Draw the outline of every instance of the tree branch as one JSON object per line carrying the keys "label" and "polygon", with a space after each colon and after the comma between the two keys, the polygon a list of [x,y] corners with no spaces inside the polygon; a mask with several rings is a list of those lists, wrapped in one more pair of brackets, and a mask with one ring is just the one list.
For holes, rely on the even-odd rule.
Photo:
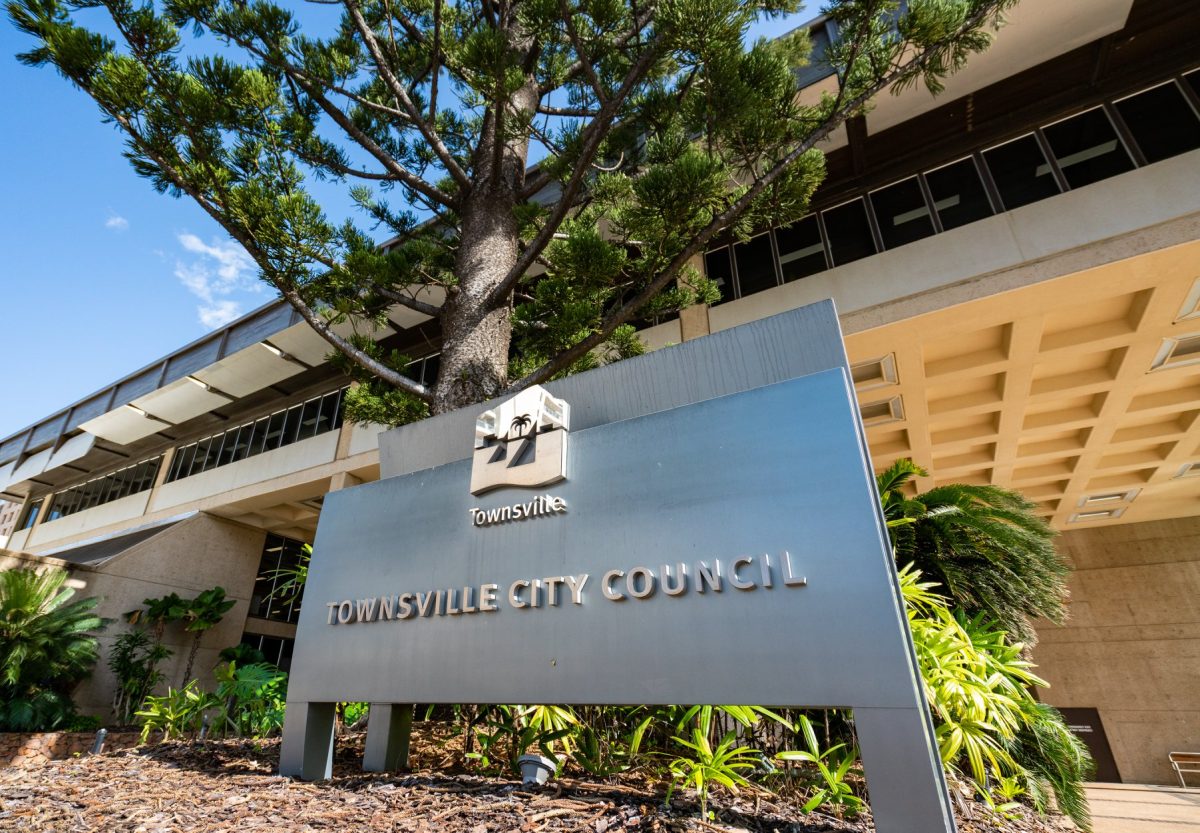
{"label": "tree branch", "polygon": [[628,321],[643,307],[658,295],[692,257],[700,253],[709,240],[739,217],[762,192],[804,154],[825,138],[874,96],[891,85],[918,74],[931,59],[943,49],[949,48],[958,37],[979,25],[997,4],[989,2],[940,44],[926,50],[878,80],[833,113],[823,126],[796,147],[764,174],[737,200],[717,216],[703,229],[674,257],[664,270],[631,299],[612,312],[592,334],[509,386],[504,393],[511,393],[548,380],[606,341],[617,328]]}
{"label": "tree branch", "polygon": [[488,302],[493,308],[504,303],[508,294],[548,244],[573,206],[576,196],[611,123],[622,104],[648,71],[658,56],[662,41],[661,35],[647,46],[627,74],[619,90],[601,106],[600,114],[584,128],[580,155],[557,203],[550,216],[505,277],[489,295]]}
{"label": "tree branch", "polygon": [[345,5],[374,60],[381,76],[421,134],[430,145],[448,172],[458,183],[465,193],[471,190],[472,184],[470,179],[454,158],[434,129],[424,118],[415,105],[404,86],[392,72],[373,32],[363,16],[357,0],[345,0]]}
{"label": "tree branch", "polygon": [[441,314],[441,307],[418,300],[414,297],[396,291],[387,287],[377,284],[375,288],[380,295],[394,302],[417,312],[436,318]]}

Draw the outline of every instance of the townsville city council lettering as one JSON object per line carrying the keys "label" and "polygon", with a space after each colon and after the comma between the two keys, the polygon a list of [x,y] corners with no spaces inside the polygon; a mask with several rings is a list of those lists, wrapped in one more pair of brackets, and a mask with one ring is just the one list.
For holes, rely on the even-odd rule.
{"label": "townsville city council lettering", "polygon": [[670,597],[683,597],[691,593],[722,593],[727,588],[738,591],[769,590],[779,586],[793,588],[807,586],[807,579],[795,570],[790,553],[785,551],[777,559],[768,554],[661,566],[658,570],[638,565],[628,570],[612,569],[603,573],[598,581],[592,582],[590,574],[515,579],[501,597],[501,584],[487,583],[459,588],[444,588],[327,602],[327,625],[338,625],[497,612],[506,606],[520,611],[583,604],[593,588],[608,602],[645,601],[660,593]]}

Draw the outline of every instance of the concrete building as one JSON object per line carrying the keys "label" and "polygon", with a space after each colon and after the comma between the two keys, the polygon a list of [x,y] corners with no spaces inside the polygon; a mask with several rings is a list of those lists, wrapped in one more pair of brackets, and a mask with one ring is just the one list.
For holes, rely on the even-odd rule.
{"label": "concrete building", "polygon": [[9,538],[16,525],[17,518],[21,511],[21,507],[20,503],[4,501],[0,500],[0,549],[6,547]]}
{"label": "concrete building", "polygon": [[[1041,694],[1085,730],[1106,765],[1102,778],[1170,784],[1169,750],[1200,747],[1200,358],[1200,24],[1198,10],[1171,0],[1100,0],[1047,3],[1026,0],[992,49],[952,79],[938,99],[919,89],[881,99],[828,143],[829,176],[808,214],[737,246],[717,246],[703,258],[709,275],[722,281],[724,298],[642,331],[647,346],[658,349],[831,296],[839,307],[875,466],[909,456],[931,471],[921,489],[948,482],[991,483],[1028,494],[1061,535],[1059,547],[1073,567],[1070,622],[1040,627],[1035,658],[1052,687]],[[219,649],[245,638],[286,664],[296,609],[267,602],[273,571],[313,537],[325,494],[378,476],[377,427],[343,423],[339,403],[346,381],[326,363],[327,346],[287,305],[276,301],[0,442],[0,491],[23,505],[6,562],[63,563],[111,617],[173,589],[186,595],[220,583],[238,604],[205,642],[197,668],[208,668]],[[378,338],[421,358],[412,372],[428,381],[436,373],[439,336],[434,321],[397,307]],[[79,695],[95,711],[106,709],[112,684],[103,665]],[[836,75],[818,63],[806,70],[807,95],[837,88]],[[838,33],[820,19],[812,25],[817,46]]]}

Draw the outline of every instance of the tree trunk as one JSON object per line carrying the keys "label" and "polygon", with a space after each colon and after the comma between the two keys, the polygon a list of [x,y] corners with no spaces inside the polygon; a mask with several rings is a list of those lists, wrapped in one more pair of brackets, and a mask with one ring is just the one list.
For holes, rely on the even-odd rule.
{"label": "tree trunk", "polygon": [[195,659],[199,649],[203,631],[197,631],[191,647],[181,683],[181,687],[186,686],[190,679]]}
{"label": "tree trunk", "polygon": [[531,81],[513,95],[504,115],[503,124],[498,126],[494,108],[485,113],[484,124],[473,158],[474,186],[462,211],[459,242],[454,268],[458,283],[443,305],[441,316],[443,343],[438,379],[434,388],[431,413],[440,414],[497,396],[507,384],[507,369],[512,331],[510,305],[488,306],[487,299],[514,266],[520,252],[516,210],[519,190],[523,187],[528,154],[527,115],[535,110],[538,98],[537,86]]}

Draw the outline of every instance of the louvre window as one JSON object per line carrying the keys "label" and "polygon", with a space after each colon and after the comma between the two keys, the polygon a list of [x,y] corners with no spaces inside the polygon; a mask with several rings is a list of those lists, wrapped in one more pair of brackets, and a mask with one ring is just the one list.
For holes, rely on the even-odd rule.
{"label": "louvre window", "polygon": [[925,174],[935,210],[943,229],[948,230],[968,224],[992,215],[992,209],[974,160],[968,157]]}
{"label": "louvre window", "polygon": [[342,399],[346,388],[316,397],[295,406],[238,426],[178,449],[167,477],[170,482],[238,461],[340,428],[342,423]]}
{"label": "louvre window", "polygon": [[1151,163],[1200,147],[1200,119],[1175,82],[1171,81],[1117,102],[1115,106],[1147,161]]}
{"label": "louvre window", "polygon": [[746,242],[735,244],[734,250],[739,292],[739,298],[777,285],[774,256],[772,250],[770,233],[759,235]]}
{"label": "louvre window", "polygon": [[984,152],[983,155],[1007,211],[1058,194],[1060,190],[1049,165],[1035,137],[1029,135]]}
{"label": "louvre window", "polygon": [[1095,108],[1045,128],[1044,134],[1060,168],[1071,188],[1078,188],[1133,169],[1133,162],[1103,109]]}
{"label": "louvre window", "polygon": [[55,494],[47,517],[48,521],[63,517],[145,491],[152,487],[159,469],[161,456],[119,470]]}
{"label": "louvre window", "polygon": [[837,266],[875,254],[876,250],[863,199],[856,199],[822,213],[834,265]]}
{"label": "louvre window", "polygon": [[818,222],[815,215],[810,215],[790,225],[777,228],[775,234],[783,280],[787,282],[803,278],[827,268],[825,253]]}
{"label": "louvre window", "polygon": [[715,283],[720,293],[720,299],[717,304],[730,300],[734,297],[733,290],[732,268],[730,258],[730,248],[726,246],[708,252],[705,257],[706,276]]}
{"label": "louvre window", "polygon": [[898,247],[933,234],[935,228],[917,177],[913,177],[874,192],[869,197],[876,217],[885,248],[890,249]]}

